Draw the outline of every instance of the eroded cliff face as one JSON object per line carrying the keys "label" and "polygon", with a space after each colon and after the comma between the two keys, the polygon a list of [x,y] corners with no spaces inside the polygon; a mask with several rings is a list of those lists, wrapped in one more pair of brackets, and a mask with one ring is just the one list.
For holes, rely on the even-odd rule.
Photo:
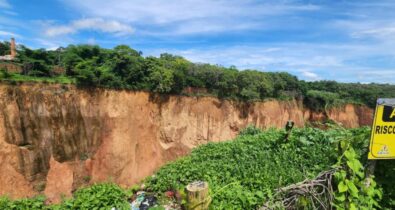
{"label": "eroded cliff face", "polygon": [[209,97],[162,96],[141,92],[104,90],[100,89],[81,90],[71,86],[28,84],[16,86],[1,84],[0,92],[0,194],[7,194],[14,198],[30,196],[44,192],[51,201],[58,201],[61,195],[71,195],[72,191],[81,186],[100,181],[113,181],[123,186],[134,184],[152,173],[163,164],[185,154],[198,145],[213,141],[222,141],[234,138],[240,130],[250,123],[262,128],[275,127],[283,127],[288,120],[293,120],[298,127],[302,126],[308,121],[329,118],[341,123],[347,127],[356,127],[362,125],[369,125],[372,119],[373,111],[367,107],[350,105],[330,111],[324,114],[304,110],[301,104],[295,101],[285,102],[271,101],[248,104],[216,99]]}

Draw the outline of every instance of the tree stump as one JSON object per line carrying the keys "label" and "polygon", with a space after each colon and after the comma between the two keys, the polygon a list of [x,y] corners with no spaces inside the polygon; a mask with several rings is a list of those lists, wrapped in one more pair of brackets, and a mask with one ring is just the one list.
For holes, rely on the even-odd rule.
{"label": "tree stump", "polygon": [[209,187],[207,182],[200,181],[196,181],[191,183],[186,187],[187,197],[187,209],[190,210],[208,210],[209,205],[211,201],[211,199],[209,195]]}

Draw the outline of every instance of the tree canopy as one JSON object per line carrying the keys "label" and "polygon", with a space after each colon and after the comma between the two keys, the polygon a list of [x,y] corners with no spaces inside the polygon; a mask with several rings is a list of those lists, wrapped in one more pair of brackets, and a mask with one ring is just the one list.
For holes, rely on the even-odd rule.
{"label": "tree canopy", "polygon": [[[186,87],[205,89],[208,94],[223,98],[246,100],[262,100],[268,98],[291,99],[299,99],[304,101],[305,105],[316,110],[322,110],[328,106],[351,102],[365,104],[371,107],[375,105],[376,97],[395,97],[395,85],[381,84],[340,83],[333,81],[306,82],[286,72],[265,72],[254,70],[246,70],[240,71],[233,66],[228,68],[223,66],[191,62],[180,56],[164,53],[157,57],[150,56],[144,57],[142,53],[124,45],[117,46],[112,49],[107,49],[94,45],[71,45],[53,50],[38,49],[34,50],[19,44],[17,62],[23,64],[24,74],[39,77],[52,77],[55,73],[54,66],[64,69],[64,76],[75,78],[79,86],[99,87],[119,89],[144,90],[161,93],[181,94]],[[7,49],[7,42],[0,42],[0,53],[4,53]]]}

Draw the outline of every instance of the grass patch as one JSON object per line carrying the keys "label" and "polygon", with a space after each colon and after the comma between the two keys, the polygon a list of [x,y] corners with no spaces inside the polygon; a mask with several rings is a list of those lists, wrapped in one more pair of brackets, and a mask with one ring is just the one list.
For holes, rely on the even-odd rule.
{"label": "grass patch", "polygon": [[46,83],[65,84],[75,84],[76,81],[75,78],[73,78],[61,75],[60,76],[50,77],[40,77],[24,75],[16,73],[5,74],[4,72],[0,72],[0,80],[14,82],[35,82]]}

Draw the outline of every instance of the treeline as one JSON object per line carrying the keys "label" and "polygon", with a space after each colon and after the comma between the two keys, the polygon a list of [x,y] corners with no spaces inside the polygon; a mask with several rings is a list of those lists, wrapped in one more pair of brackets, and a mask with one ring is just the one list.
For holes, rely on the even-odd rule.
{"label": "treeline", "polygon": [[54,66],[62,68],[65,76],[76,78],[78,86],[101,87],[119,89],[148,90],[153,92],[179,94],[187,87],[206,89],[207,93],[218,97],[245,100],[262,100],[267,98],[290,99],[296,98],[304,101],[305,105],[316,110],[322,110],[329,106],[333,106],[351,102],[364,104],[373,107],[377,97],[395,97],[395,85],[381,84],[339,83],[333,81],[307,82],[300,80],[296,77],[285,72],[262,72],[254,70],[246,70],[240,71],[233,67],[226,68],[222,66],[198,63],[193,63],[182,57],[165,53],[157,57],[150,56],[144,57],[141,52],[124,45],[119,45],[112,49],[106,49],[91,45],[72,45],[54,50],[47,50],[41,49],[33,50],[23,46],[18,46],[18,60],[24,67],[24,73],[32,76],[43,77],[49,77],[54,75]]}

